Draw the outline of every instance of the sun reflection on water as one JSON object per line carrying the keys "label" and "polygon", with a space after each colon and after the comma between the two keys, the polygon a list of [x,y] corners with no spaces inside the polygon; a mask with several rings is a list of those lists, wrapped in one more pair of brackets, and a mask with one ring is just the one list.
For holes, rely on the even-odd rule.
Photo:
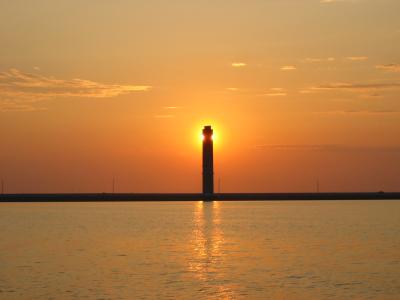
{"label": "sun reflection on water", "polygon": [[221,227],[221,221],[220,204],[217,202],[203,202],[201,201],[196,203],[193,219],[194,223],[191,244],[193,254],[189,266],[189,270],[194,273],[195,278],[205,285],[206,289],[212,289],[219,299],[230,299],[234,298],[233,292],[230,286],[224,282],[226,278],[226,270],[224,270],[225,253],[222,250],[224,242],[224,236]]}

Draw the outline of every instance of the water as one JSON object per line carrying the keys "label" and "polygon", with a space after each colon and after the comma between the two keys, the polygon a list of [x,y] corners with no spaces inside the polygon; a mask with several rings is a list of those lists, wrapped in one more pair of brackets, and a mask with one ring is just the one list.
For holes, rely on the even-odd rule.
{"label": "water", "polygon": [[0,204],[0,299],[236,299],[400,299],[400,201],[340,201],[306,202],[224,202],[204,203],[200,202],[140,203],[72,203]]}

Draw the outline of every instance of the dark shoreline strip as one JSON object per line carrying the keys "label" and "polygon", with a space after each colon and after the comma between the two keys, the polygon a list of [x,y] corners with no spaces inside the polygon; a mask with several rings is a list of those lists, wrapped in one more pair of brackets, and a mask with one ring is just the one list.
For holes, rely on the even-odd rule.
{"label": "dark shoreline strip", "polygon": [[220,201],[287,201],[306,200],[310,201],[315,200],[400,200],[400,192],[390,192],[386,193],[380,192],[355,192],[351,193],[219,193],[212,194],[190,193],[76,193],[40,194],[0,194],[0,202],[77,202],[130,201],[201,201],[199,200],[211,201],[215,200]]}

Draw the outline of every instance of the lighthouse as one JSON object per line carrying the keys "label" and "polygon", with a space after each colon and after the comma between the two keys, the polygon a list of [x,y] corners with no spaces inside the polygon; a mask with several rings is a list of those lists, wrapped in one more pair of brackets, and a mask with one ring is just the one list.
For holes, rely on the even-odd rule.
{"label": "lighthouse", "polygon": [[203,192],[204,196],[211,196],[214,192],[214,181],[213,158],[213,130],[211,126],[204,126],[203,131]]}

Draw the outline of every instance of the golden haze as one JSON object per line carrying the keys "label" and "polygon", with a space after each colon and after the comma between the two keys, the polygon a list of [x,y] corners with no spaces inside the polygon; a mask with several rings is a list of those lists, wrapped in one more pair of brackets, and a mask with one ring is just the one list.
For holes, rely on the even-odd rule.
{"label": "golden haze", "polygon": [[222,192],[315,191],[317,178],[322,191],[357,191],[400,190],[400,103],[400,77],[399,1],[335,1],[331,3],[310,0],[298,1],[222,1],[211,4],[195,1],[91,1],[79,2],[42,0],[33,2],[9,1],[0,3],[0,37],[6,47],[0,47],[0,137],[0,177],[4,178],[6,192],[110,192],[114,176],[117,192],[199,192],[201,185],[201,142],[198,137],[202,127],[211,124],[215,129],[215,177],[221,179]]}

